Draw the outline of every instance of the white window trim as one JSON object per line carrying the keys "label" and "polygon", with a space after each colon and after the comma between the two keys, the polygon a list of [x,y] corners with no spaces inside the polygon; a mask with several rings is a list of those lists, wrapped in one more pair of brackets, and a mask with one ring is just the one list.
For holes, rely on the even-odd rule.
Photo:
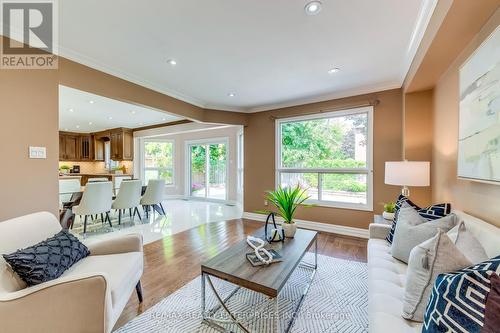
{"label": "white window trim", "polygon": [[[366,211],[373,211],[373,115],[374,113],[372,105],[367,107],[361,107],[337,111],[323,112],[316,114],[276,119],[275,124],[275,150],[276,154],[275,159],[275,188],[279,188],[282,172],[313,173],[362,173],[367,175],[367,204],[358,204],[339,202],[312,200],[307,200],[306,203],[314,204],[318,206],[357,210]],[[361,114],[368,113],[367,156],[367,164],[366,168],[351,168],[319,169],[286,168],[281,166],[281,126],[283,123],[317,119],[346,116],[349,115]],[[319,177],[318,182],[321,182],[321,177]],[[318,188],[318,193],[322,189]]]}
{"label": "white window trim", "polygon": [[145,182],[145,173],[146,169],[159,169],[157,168],[146,168],[144,163],[145,161],[145,142],[163,142],[172,144],[172,183],[165,184],[165,187],[175,187],[175,176],[176,172],[175,163],[176,158],[175,139],[162,139],[144,138],[140,138],[140,149],[141,147],[140,156],[140,171],[141,179]]}

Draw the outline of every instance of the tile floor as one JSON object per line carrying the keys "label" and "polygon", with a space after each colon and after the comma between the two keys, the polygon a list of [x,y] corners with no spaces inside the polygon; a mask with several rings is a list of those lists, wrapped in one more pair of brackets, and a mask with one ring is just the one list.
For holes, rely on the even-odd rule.
{"label": "tile floor", "polygon": [[[163,205],[166,212],[166,216],[160,215],[156,212],[153,217],[151,213],[148,221],[140,208],[142,222],[137,217],[133,220],[129,219],[127,211],[126,217],[122,217],[121,225],[118,225],[117,214],[113,212],[111,216],[112,220],[113,228],[106,224],[101,223],[100,218],[92,222],[89,222],[87,229],[86,242],[93,242],[104,238],[113,237],[119,234],[142,233],[145,244],[161,239],[166,236],[178,233],[183,231],[203,224],[238,218],[242,218],[242,208],[240,205],[232,206],[220,203],[209,202],[197,200],[186,200],[177,199],[173,200],[164,200]],[[74,228],[72,232],[83,239],[83,226],[77,217]]]}

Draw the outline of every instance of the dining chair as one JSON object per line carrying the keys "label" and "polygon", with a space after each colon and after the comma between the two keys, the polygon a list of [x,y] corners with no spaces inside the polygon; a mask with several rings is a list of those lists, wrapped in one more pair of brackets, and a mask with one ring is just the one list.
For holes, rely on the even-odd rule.
{"label": "dining chair", "polygon": [[143,207],[143,209],[148,219],[149,219],[149,211],[151,207],[159,206],[165,216],[165,212],[162,203],[165,193],[165,181],[162,179],[150,179],[145,192],[141,199],[140,203]]}
{"label": "dining chair", "polygon": [[86,234],[88,216],[91,216],[99,214],[105,214],[105,218],[103,222],[107,221],[112,228],[112,225],[109,214],[112,204],[112,182],[92,182],[87,184],[81,200],[78,206],[73,207],[73,210],[76,215],[84,216],[84,234]]}
{"label": "dining chair", "polygon": [[[120,190],[112,204],[112,208],[118,211],[118,220],[119,226],[121,223],[122,211],[129,210],[129,215],[132,221],[136,214],[136,212],[140,220],[141,218],[138,208],[136,208],[140,205],[141,197],[141,190],[142,184],[141,180],[129,180],[121,182]],[[131,213],[133,208],[133,214]]]}
{"label": "dining chair", "polygon": [[123,181],[127,181],[132,180],[132,177],[130,176],[118,176],[114,177],[114,181],[113,184],[114,188],[113,190],[115,195],[117,195],[119,192]]}
{"label": "dining chair", "polygon": [[59,180],[59,201],[60,207],[62,207],[62,203],[70,201],[72,194],[81,191],[81,177],[74,177],[76,178],[60,179]]}

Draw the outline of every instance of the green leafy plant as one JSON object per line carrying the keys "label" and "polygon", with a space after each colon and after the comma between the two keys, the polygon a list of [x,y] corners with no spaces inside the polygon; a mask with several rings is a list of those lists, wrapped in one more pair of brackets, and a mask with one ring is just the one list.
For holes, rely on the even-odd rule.
{"label": "green leafy plant", "polygon": [[393,213],[395,212],[396,204],[393,202],[390,202],[382,204],[384,205],[383,208],[384,206],[384,211],[388,213]]}
{"label": "green leafy plant", "polygon": [[67,165],[61,165],[59,169],[62,170],[67,170],[71,169],[71,167]]}
{"label": "green leafy plant", "polygon": [[[303,205],[305,207],[311,207],[312,205],[303,204],[305,201],[311,197],[307,195],[307,189],[302,188],[298,185],[294,187],[280,187],[274,191],[268,191],[266,194],[266,199],[272,204],[276,207],[277,211],[275,213],[283,218],[285,223],[293,223],[293,218],[297,208],[299,205]],[[273,211],[259,211],[267,214]]]}

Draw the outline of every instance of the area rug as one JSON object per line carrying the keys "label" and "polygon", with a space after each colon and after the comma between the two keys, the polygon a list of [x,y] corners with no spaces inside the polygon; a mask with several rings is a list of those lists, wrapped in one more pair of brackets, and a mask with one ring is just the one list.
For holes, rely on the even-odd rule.
{"label": "area rug", "polygon": [[[314,332],[368,332],[367,297],[367,264],[318,255],[318,271],[295,319],[291,332],[299,333]],[[126,324],[116,332],[122,333],[149,332],[183,332],[216,333],[216,330],[201,322],[201,278],[197,277],[186,285]],[[265,333],[272,332],[272,319],[270,315],[274,305],[263,295],[241,288],[229,299],[228,306],[251,332]],[[297,267],[279,296],[279,314],[281,331],[290,322],[291,316],[303,292],[310,271]],[[222,296],[229,295],[236,287],[225,281],[213,279],[215,287]],[[207,283],[206,304],[211,308],[217,304],[215,296],[210,290]],[[214,314],[219,319],[227,319],[227,314],[221,309]],[[234,325],[224,324],[228,331],[237,332],[242,331]],[[314,254],[308,253],[304,259],[309,262],[313,262]]]}

